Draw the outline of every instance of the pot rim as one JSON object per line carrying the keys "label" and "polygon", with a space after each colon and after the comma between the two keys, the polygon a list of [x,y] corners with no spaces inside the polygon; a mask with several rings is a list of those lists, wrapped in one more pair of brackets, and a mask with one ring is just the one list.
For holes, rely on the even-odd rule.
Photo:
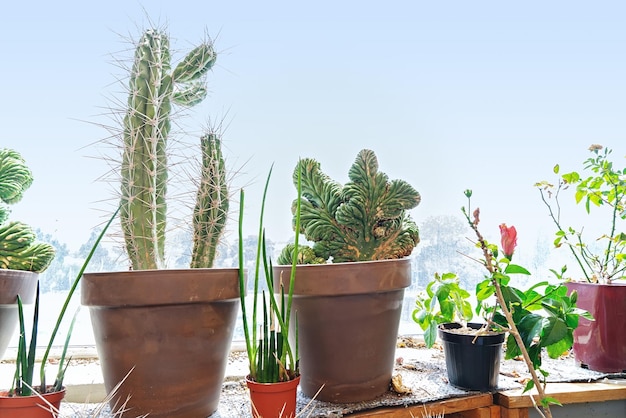
{"label": "pot rim", "polygon": [[[350,262],[342,263],[296,265],[296,279],[294,285],[294,297],[307,296],[334,296],[379,293],[401,290],[411,285],[412,280],[411,269],[412,260],[406,257],[399,259]],[[288,282],[291,269],[289,265],[273,266],[274,280],[274,286],[277,287],[282,274]]]}
{"label": "pot rim", "polygon": [[124,307],[154,305],[172,305],[193,303],[226,302],[239,302],[239,268],[222,268],[190,269],[170,269],[85,273],[82,278],[81,291],[81,303],[86,306],[95,307]]}

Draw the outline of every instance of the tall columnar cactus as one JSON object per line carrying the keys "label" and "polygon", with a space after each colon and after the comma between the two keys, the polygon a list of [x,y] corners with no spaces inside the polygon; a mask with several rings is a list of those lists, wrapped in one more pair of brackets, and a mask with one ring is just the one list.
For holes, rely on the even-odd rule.
{"label": "tall columnar cactus", "polygon": [[225,164],[221,149],[221,141],[215,133],[209,133],[201,137],[202,161],[202,172],[200,184],[197,193],[193,216],[193,226],[194,230],[191,268],[197,268],[212,267],[219,241],[224,230],[229,208],[229,193],[226,175]]}
{"label": "tall columnar cactus", "polygon": [[[166,194],[168,176],[167,143],[170,130],[172,104],[190,107],[200,103],[207,95],[205,76],[215,63],[216,55],[211,42],[206,42],[195,48],[172,70],[168,35],[159,30],[151,29],[145,32],[137,45],[129,83],[128,109],[123,121],[123,152],[121,170],[121,208],[120,215],[127,251],[133,269],[137,270],[163,268],[165,264]],[[226,186],[221,184],[225,177],[220,141],[214,137],[212,141],[203,137],[202,142],[204,166],[200,183],[199,197],[201,206],[196,207],[194,217],[201,225],[195,227],[195,241],[206,239],[207,233],[217,238],[222,231],[210,231],[204,225],[223,226],[223,220],[210,218],[213,214],[222,217],[221,210],[228,207]],[[194,251],[193,267],[210,267],[212,263],[212,250],[199,248]],[[195,247],[217,246],[216,239],[209,242],[196,242]],[[212,201],[213,197],[217,198],[219,203]]]}
{"label": "tall columnar cactus", "polygon": [[17,203],[21,200],[25,191],[32,185],[33,179],[32,173],[19,153],[9,149],[0,149],[0,269],[7,269],[24,270],[36,272],[42,272],[49,266],[55,255],[54,247],[49,244],[37,241],[35,234],[30,226],[18,221],[8,221],[10,210],[8,205]]}
{"label": "tall columnar cactus", "polygon": [[[365,149],[360,151],[349,172],[349,182],[342,186],[322,172],[319,163],[312,159],[301,159],[296,167],[293,176],[295,184],[299,170],[302,172],[301,229],[307,240],[314,242],[313,249],[316,257],[302,255],[303,261],[311,260],[332,260],[332,262],[341,262],[392,259],[408,256],[419,242],[419,233],[417,225],[412,221],[407,211],[417,206],[421,200],[420,195],[413,187],[403,180],[395,180],[389,181],[387,175],[378,170],[378,161],[373,151]],[[290,264],[292,248],[286,247],[278,260],[278,264]],[[299,248],[300,254],[307,250]]]}

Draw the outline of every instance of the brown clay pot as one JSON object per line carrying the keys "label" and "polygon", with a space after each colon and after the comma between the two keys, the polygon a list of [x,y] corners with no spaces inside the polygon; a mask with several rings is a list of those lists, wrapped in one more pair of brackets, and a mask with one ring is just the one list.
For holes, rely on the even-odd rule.
{"label": "brown clay pot", "polygon": [[601,284],[591,283],[569,282],[565,284],[570,292],[576,290],[578,294],[577,307],[586,310],[595,318],[594,322],[581,317],[578,326],[574,331],[574,344],[573,349],[576,360],[582,366],[595,371],[609,373],[615,372],[620,373],[626,371],[626,283]]}
{"label": "brown clay pot", "polygon": [[[301,386],[303,394],[311,398],[334,403],[348,403],[374,399],[388,390],[393,370],[398,330],[405,288],[411,284],[411,259],[406,259],[387,260],[317,265],[297,265],[293,304],[292,325],[296,315],[298,324]],[[275,289],[278,289],[281,274],[286,285],[289,279],[291,266],[274,266]]]}
{"label": "brown clay pot", "polygon": [[292,380],[286,382],[272,383],[260,383],[250,380],[248,375],[246,378],[246,384],[248,388],[251,402],[251,412],[253,418],[294,418],[296,415],[296,404],[297,388],[300,381],[300,375]]}
{"label": "brown clay pot", "polygon": [[34,302],[38,279],[38,274],[33,272],[18,270],[4,269],[0,269],[0,360],[4,355],[7,347],[15,332],[18,322],[17,294],[19,294],[24,304],[31,304]]}
{"label": "brown clay pot", "polygon": [[7,391],[0,391],[0,417],[5,418],[55,418],[60,408],[61,402],[65,395],[65,389],[60,391],[48,393],[41,395],[36,395],[21,397],[9,397]]}
{"label": "brown clay pot", "polygon": [[152,418],[187,418],[206,417],[214,413],[217,409],[239,305],[238,269],[185,269],[181,270],[155,270],[84,274],[82,285],[82,303],[88,306],[107,393],[128,376],[110,403],[112,408],[128,400],[127,406],[135,416],[147,414]]}

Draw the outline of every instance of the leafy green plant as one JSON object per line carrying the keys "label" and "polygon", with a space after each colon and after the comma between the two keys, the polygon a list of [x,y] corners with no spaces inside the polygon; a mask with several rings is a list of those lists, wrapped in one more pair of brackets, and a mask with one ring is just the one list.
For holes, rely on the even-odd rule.
{"label": "leafy green plant", "polygon": [[[123,118],[121,176],[121,205],[120,218],[126,248],[133,270],[156,269],[165,267],[165,241],[167,205],[166,196],[169,175],[168,154],[168,142],[172,120],[172,106],[177,105],[189,108],[203,101],[207,94],[206,75],[213,66],[217,56],[212,42],[207,41],[191,50],[176,67],[172,70],[168,35],[159,29],[150,29],[145,31],[136,46],[134,60],[130,75],[128,91],[128,107]],[[223,233],[229,209],[229,195],[220,139],[216,133],[210,132],[200,138],[202,161],[193,216],[193,243],[191,268],[212,267],[215,255],[215,250]]]}
{"label": "leafy green plant", "polygon": [[576,307],[577,296],[575,292],[568,296],[566,287],[562,284],[553,285],[546,282],[540,282],[523,291],[511,285],[511,274],[530,274],[524,267],[511,263],[517,243],[517,230],[512,226],[500,225],[501,239],[501,248],[488,242],[479,231],[480,209],[470,210],[472,190],[466,190],[465,194],[468,200],[468,206],[461,209],[469,225],[477,237],[477,246],[481,251],[484,258],[480,261],[487,270],[486,279],[476,286],[477,307],[475,311],[486,319],[485,326],[508,332],[505,357],[509,359],[521,356],[525,362],[532,379],[525,386],[525,392],[537,387],[541,409],[536,408],[543,417],[551,417],[550,404],[559,404],[557,400],[546,395],[545,389],[548,372],[541,368],[543,348],[551,358],[556,358],[568,350],[573,345],[573,331],[577,327],[580,315],[591,319],[589,313]]}
{"label": "leafy green plant", "polygon": [[[542,201],[548,209],[550,217],[557,227],[554,244],[557,248],[565,246],[569,249],[587,282],[609,284],[616,280],[625,278],[626,264],[626,234],[623,229],[626,218],[626,168],[616,168],[614,162],[609,159],[612,150],[599,145],[592,145],[588,150],[594,155],[583,162],[583,169],[591,173],[587,177],[583,172],[573,171],[560,174],[560,165],[555,165],[553,171],[559,177],[556,185],[544,180],[534,184],[540,192]],[[590,245],[583,236],[583,228],[578,229],[570,226],[565,226],[561,218],[561,204],[559,200],[561,193],[570,188],[574,188],[574,200],[576,204],[583,204],[587,214],[592,215],[592,207],[595,216],[606,220],[604,232]],[[565,267],[559,272],[552,270],[557,277],[563,279],[567,268]]]}
{"label": "leafy green plant", "polygon": [[0,268],[5,269],[23,270],[41,273],[46,269],[55,257],[55,251],[53,246],[36,240],[35,234],[30,226],[18,221],[8,221],[10,210],[9,205],[20,202],[24,193],[33,183],[33,175],[22,156],[16,151],[4,148],[0,150]]}
{"label": "leafy green plant", "polygon": [[[243,326],[251,380],[261,383],[273,383],[292,380],[299,376],[297,336],[297,319],[295,326],[295,347],[292,347],[289,336],[292,302],[295,279],[295,267],[297,263],[297,254],[293,253],[291,273],[286,293],[282,279],[277,298],[275,293],[271,259],[266,250],[265,232],[263,224],[266,197],[272,170],[270,169],[265,185],[262,200],[259,224],[259,240],[257,248],[254,281],[253,309],[251,320],[248,316],[245,300],[245,285],[243,254],[243,225],[244,191],[240,191],[239,242],[239,279]],[[260,322],[261,330],[257,339],[257,314],[259,294],[260,271],[262,265],[268,289],[267,295],[262,291],[261,299],[263,306],[263,315]],[[296,226],[300,221],[300,205],[296,209]],[[295,243],[297,248],[299,238],[296,236]],[[300,195],[300,181],[298,181],[298,190]]]}
{"label": "leafy green plant", "polygon": [[429,348],[433,346],[437,338],[438,325],[446,323],[458,322],[465,326],[473,317],[473,311],[471,303],[469,301],[471,294],[460,286],[459,279],[456,274],[448,272],[440,275],[436,272],[433,280],[427,284],[425,290],[419,293],[416,299],[416,307],[413,312],[412,317],[415,322],[419,325],[424,332],[425,345]]}
{"label": "leafy green plant", "polygon": [[61,356],[58,365],[58,370],[55,381],[49,388],[46,383],[45,369],[49,354],[70,302],[80,280],[99,244],[112,222],[119,212],[119,207],[108,221],[96,240],[73,282],[59,314],[41,362],[40,371],[40,383],[38,387],[33,385],[40,307],[39,300],[39,284],[37,288],[30,341],[27,343],[23,306],[20,296],[18,295],[19,338],[18,343],[18,350],[16,362],[16,369],[11,389],[9,391],[9,396],[31,396],[34,390],[39,393],[56,392],[62,389],[66,370],[68,365],[65,361],[67,350],[76,318],[75,313],[69,326]]}
{"label": "leafy green plant", "polygon": [[[378,169],[378,161],[373,151],[365,149],[360,151],[348,174],[350,181],[342,186],[322,172],[319,163],[313,159],[300,159],[293,173],[294,185],[301,177],[302,193],[292,206],[295,232],[303,234],[308,241],[313,242],[313,253],[304,253],[299,259],[305,262],[316,263],[331,261],[336,263],[341,262],[402,258],[408,256],[419,242],[419,230],[407,212],[419,204],[421,199],[420,195],[413,187],[403,180],[389,180],[387,175]],[[293,248],[299,248],[298,252],[309,251],[298,247],[291,246],[284,249],[278,260],[279,264],[290,264]],[[299,228],[295,226],[295,215],[298,204],[301,208],[301,224]]]}

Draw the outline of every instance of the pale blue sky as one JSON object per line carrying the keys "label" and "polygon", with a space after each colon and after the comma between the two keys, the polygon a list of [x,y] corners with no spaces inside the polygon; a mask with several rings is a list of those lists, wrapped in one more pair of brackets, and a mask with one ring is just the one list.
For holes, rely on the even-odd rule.
{"label": "pale blue sky", "polygon": [[549,227],[534,181],[549,178],[555,162],[575,170],[588,155],[587,147],[594,142],[611,147],[618,158],[626,155],[626,5],[619,1],[376,1],[256,2],[180,0],[140,2],[112,0],[104,2],[45,2],[4,5],[0,23],[3,64],[0,68],[2,135],[0,145],[17,149],[25,156],[37,179],[12,214],[77,248],[112,208],[112,188],[97,179],[108,171],[105,161],[96,157],[104,150],[96,144],[109,133],[96,124],[111,122],[103,116],[112,98],[126,100],[116,79],[125,74],[113,64],[112,55],[130,48],[121,35],[138,37],[150,20],[166,24],[175,48],[186,51],[207,33],[214,37],[220,53],[215,70],[209,75],[210,97],[185,120],[186,129],[195,133],[210,119],[226,118],[226,151],[231,169],[247,162],[234,187],[247,184],[249,233],[255,233],[257,201],[268,166],[276,164],[267,210],[268,236],[281,240],[290,237],[291,172],[299,156],[317,158],[329,175],[343,182],[359,149],[372,148],[378,155],[380,166],[391,178],[404,178],[422,194],[422,204],[411,213],[418,223],[435,214],[460,214],[464,189],[473,188],[487,227],[503,222],[518,225],[522,244],[525,229]]}

